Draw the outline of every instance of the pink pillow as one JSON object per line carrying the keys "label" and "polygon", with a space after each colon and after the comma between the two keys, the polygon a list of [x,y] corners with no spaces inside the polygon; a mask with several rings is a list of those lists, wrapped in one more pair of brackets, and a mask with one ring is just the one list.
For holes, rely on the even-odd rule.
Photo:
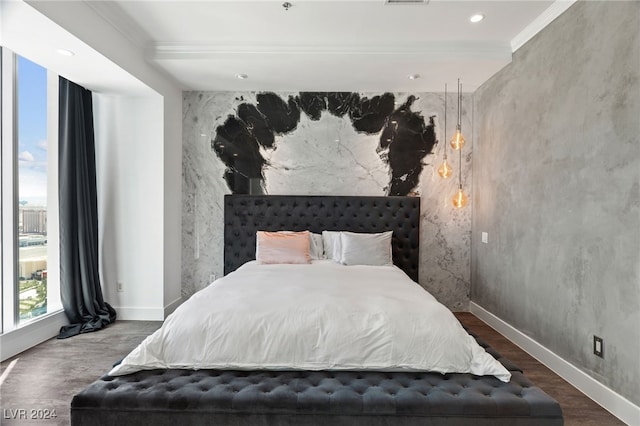
{"label": "pink pillow", "polygon": [[258,231],[256,242],[256,255],[258,263],[265,264],[299,264],[310,263],[310,252],[309,248],[310,242],[310,236],[308,231],[284,233],[278,232],[274,232]]}

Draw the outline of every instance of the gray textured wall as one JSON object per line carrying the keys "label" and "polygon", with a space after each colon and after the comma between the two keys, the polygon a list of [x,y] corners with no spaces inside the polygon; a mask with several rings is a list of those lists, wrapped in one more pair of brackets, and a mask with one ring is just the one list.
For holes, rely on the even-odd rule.
{"label": "gray textured wall", "polygon": [[[225,122],[229,114],[235,115],[240,104],[246,102],[255,102],[256,92],[184,92],[183,97],[183,192],[182,295],[187,297],[208,284],[210,275],[214,273],[220,278],[223,268],[223,196],[231,191],[223,179],[225,165],[211,148],[211,141],[218,126]],[[276,194],[384,195],[381,185],[373,177],[380,159],[376,149],[380,135],[368,135],[357,133],[348,119],[331,116],[325,111],[319,121],[311,121],[303,116],[297,129],[284,137],[278,137],[276,151],[268,153],[273,164],[287,163],[296,175],[266,173],[267,190],[277,182]],[[417,190],[421,197],[421,221],[420,284],[452,310],[467,311],[469,298],[471,230],[471,207],[455,211],[450,200],[457,191],[458,156],[448,147],[449,161],[455,168],[456,178],[442,179],[435,173],[441,161],[443,144],[439,143],[422,161],[424,165]],[[410,111],[418,111],[427,119],[434,115],[436,137],[442,141],[444,98],[442,93],[418,93]],[[463,129],[467,142],[463,149],[462,165],[464,189],[471,204],[471,164],[473,145],[471,130],[472,104],[470,95],[463,95]],[[455,127],[456,109],[456,94],[450,92],[448,99],[448,139],[452,136]],[[402,103],[410,95],[406,93],[395,93],[395,98]],[[291,93],[279,93],[285,100]],[[335,146],[337,141],[345,147]]]}
{"label": "gray textured wall", "polygon": [[[513,55],[513,61],[475,92],[476,140],[474,147],[474,214],[472,228],[472,299],[633,402],[640,405],[640,82],[640,2],[582,2],[574,5]],[[604,337],[605,360],[592,355],[592,335]],[[489,244],[480,243],[481,231],[489,232]]]}

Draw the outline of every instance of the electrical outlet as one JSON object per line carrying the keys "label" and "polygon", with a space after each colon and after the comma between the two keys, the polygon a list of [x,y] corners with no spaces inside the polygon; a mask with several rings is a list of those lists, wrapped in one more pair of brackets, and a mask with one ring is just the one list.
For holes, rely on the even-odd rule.
{"label": "electrical outlet", "polygon": [[487,244],[488,242],[488,233],[486,232],[482,232],[481,235],[481,242]]}
{"label": "electrical outlet", "polygon": [[122,281],[118,281],[117,284],[117,290],[118,292],[122,292],[124,291],[123,287],[123,283]]}
{"label": "electrical outlet", "polygon": [[593,338],[593,354],[599,357],[604,358],[604,346],[603,339],[599,337],[594,335]]}
{"label": "electrical outlet", "polygon": [[216,279],[216,275],[215,273],[211,273],[209,279],[209,283],[213,283]]}

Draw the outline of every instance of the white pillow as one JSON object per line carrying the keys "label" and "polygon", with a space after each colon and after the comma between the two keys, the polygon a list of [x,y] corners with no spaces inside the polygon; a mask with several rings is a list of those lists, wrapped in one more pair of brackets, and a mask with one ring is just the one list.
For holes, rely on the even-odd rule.
{"label": "white pillow", "polygon": [[335,261],[336,262],[341,263],[341,248],[340,231],[322,231],[322,236],[324,247],[324,258]]}
{"label": "white pillow", "polygon": [[388,231],[381,233],[363,233],[341,232],[340,237],[341,246],[340,263],[347,265],[368,265],[383,266],[392,265],[392,252],[391,243],[393,231]]}
{"label": "white pillow", "polygon": [[322,234],[310,233],[310,255],[312,260],[319,260],[324,259],[324,247]]}

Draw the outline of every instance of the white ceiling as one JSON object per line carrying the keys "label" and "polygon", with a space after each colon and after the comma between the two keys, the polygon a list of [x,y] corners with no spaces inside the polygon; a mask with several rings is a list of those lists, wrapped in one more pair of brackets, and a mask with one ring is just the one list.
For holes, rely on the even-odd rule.
{"label": "white ceiling", "polygon": [[[121,93],[140,95],[149,94],[151,89],[88,45],[22,1],[8,0],[0,0],[0,45],[62,76],[96,92]],[[67,48],[75,53],[75,57],[65,57],[56,52],[58,48]]]}
{"label": "white ceiling", "polygon": [[[390,5],[383,0],[337,1],[290,0],[292,6],[286,11],[281,1],[226,1],[114,0],[86,2],[101,16],[146,52],[146,59],[173,77],[184,90],[363,91],[442,91],[445,82],[454,88],[458,77],[462,79],[464,91],[472,91],[509,62],[519,40],[529,39],[559,3],[548,0],[520,1],[479,1],[431,0],[428,4]],[[469,23],[469,17],[476,13],[483,13],[486,19],[476,24]],[[236,74],[247,74],[249,78],[240,81]],[[419,74],[420,78],[413,80],[406,78],[411,74]]]}
{"label": "white ceiling", "polygon": [[[126,37],[136,48],[123,54],[144,56],[148,63],[170,77],[184,90],[247,91],[312,91],[409,92],[442,91],[446,82],[453,91],[458,77],[462,79],[464,91],[473,91],[510,61],[515,50],[570,6],[576,0],[432,0],[427,4],[389,5],[383,0],[289,0],[292,6],[286,11],[280,1],[213,0],[187,1],[165,0],[43,0],[25,0],[45,14],[77,13],[78,5],[92,11]],[[20,54],[94,91],[143,93],[148,87],[88,45],[19,0],[0,0],[0,43]],[[76,51],[77,55],[69,60],[54,52],[62,46]],[[476,24],[469,23],[469,17],[476,13],[483,13],[486,19]],[[412,81],[406,77],[418,73],[421,77]],[[249,78],[241,81],[236,74],[247,74]]]}

